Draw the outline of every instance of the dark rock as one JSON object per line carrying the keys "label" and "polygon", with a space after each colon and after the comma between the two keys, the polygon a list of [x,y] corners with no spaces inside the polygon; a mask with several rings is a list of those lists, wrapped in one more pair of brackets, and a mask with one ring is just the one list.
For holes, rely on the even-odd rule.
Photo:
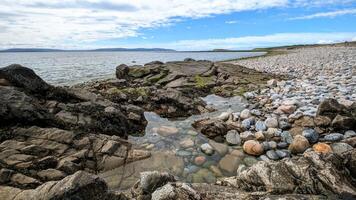
{"label": "dark rock", "polygon": [[309,143],[311,143],[312,144],[317,142],[319,138],[319,134],[313,129],[307,129],[303,131],[302,135],[306,138],[308,139]]}
{"label": "dark rock", "polygon": [[356,122],[353,118],[345,116],[338,115],[333,119],[332,124],[332,126],[337,129],[347,130],[352,129],[356,126]]}
{"label": "dark rock", "polygon": [[340,105],[336,99],[325,99],[325,100],[321,102],[318,108],[317,112],[317,116],[326,116],[330,118],[332,121],[336,116],[338,114],[345,113],[347,109],[346,107],[341,104]]}
{"label": "dark rock", "polygon": [[201,120],[194,122],[193,127],[206,136],[211,139],[213,139],[218,136],[224,136],[227,132],[228,130],[226,125],[223,121],[219,120],[216,120],[204,119],[202,120]]}
{"label": "dark rock", "polygon": [[329,134],[325,136],[324,135],[324,140],[327,141],[334,142],[339,141],[343,139],[343,135],[339,133],[332,133],[330,134]]}
{"label": "dark rock", "polygon": [[158,188],[168,183],[169,182],[174,182],[175,180],[174,176],[171,175],[167,173],[161,173],[157,171],[154,171],[150,172],[142,172],[140,175],[140,185],[144,193],[148,193],[149,194],[153,192]]}
{"label": "dark rock", "polygon": [[127,78],[129,70],[129,67],[127,65],[123,64],[122,64],[116,67],[116,78],[121,79]]}

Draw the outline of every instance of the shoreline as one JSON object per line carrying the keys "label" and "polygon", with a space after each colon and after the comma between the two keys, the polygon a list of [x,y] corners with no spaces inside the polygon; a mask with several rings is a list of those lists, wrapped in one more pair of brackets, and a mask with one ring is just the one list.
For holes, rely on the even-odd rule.
{"label": "shoreline", "polygon": [[[35,75],[18,66],[0,70],[0,83],[1,101],[5,103],[0,115],[8,124],[0,124],[0,133],[9,132],[11,136],[1,137],[1,173],[8,172],[10,177],[5,183],[7,187],[0,186],[0,193],[12,191],[17,194],[25,189],[32,194],[39,191],[33,189],[49,180],[58,181],[79,176],[90,178],[96,176],[89,174],[83,175],[82,170],[96,174],[140,162],[145,165],[146,160],[155,156],[152,151],[170,138],[178,137],[179,152],[174,145],[173,154],[181,158],[179,172],[181,176],[191,177],[192,185],[180,182],[167,173],[147,172],[135,178],[137,185],[117,195],[125,195],[129,198],[147,198],[157,195],[164,195],[167,188],[175,194],[195,199],[206,197],[223,199],[229,197],[237,199],[257,197],[250,192],[260,192],[259,197],[288,196],[292,198],[320,198],[327,192],[330,198],[346,195],[356,197],[354,182],[356,154],[356,115],[356,76],[354,70],[356,63],[356,47],[316,47],[287,50],[284,54],[272,53],[262,56],[225,62],[193,61],[162,63],[158,61],[137,67],[117,66],[115,79],[91,82],[63,88],[50,86]],[[205,118],[195,121],[189,131],[173,124],[164,125],[160,123],[150,130],[161,139],[146,143],[143,148],[132,146],[125,140],[128,134],[142,134],[147,125],[143,113],[149,111],[165,118],[187,117],[213,111],[199,97],[210,94],[215,94],[226,97],[243,96],[249,101],[244,109],[226,110],[216,117]],[[39,170],[31,165],[43,159],[49,154],[56,163]],[[24,73],[24,80],[19,80],[14,75],[14,68]],[[36,79],[36,84],[25,84],[29,74]],[[337,165],[335,157],[349,164]],[[100,195],[109,196],[109,191],[99,190]],[[23,171],[21,167],[30,168],[36,173]],[[17,181],[19,176],[26,178],[26,183]],[[54,151],[35,151],[35,147]],[[21,120],[25,121],[26,125],[12,123]],[[314,176],[314,168],[318,170],[318,176]],[[302,183],[294,181],[296,175]],[[202,135],[207,140],[198,140]],[[27,118],[20,117],[27,112]],[[58,131],[64,137],[58,138]],[[266,177],[272,171],[275,175]],[[56,177],[48,175],[55,173]],[[24,147],[31,146],[31,150]]]}

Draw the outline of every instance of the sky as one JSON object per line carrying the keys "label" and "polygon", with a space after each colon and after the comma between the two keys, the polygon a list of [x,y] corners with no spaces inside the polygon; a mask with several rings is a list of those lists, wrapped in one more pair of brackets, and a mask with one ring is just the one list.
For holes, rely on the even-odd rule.
{"label": "sky", "polygon": [[178,50],[245,49],[285,45],[300,44],[330,43],[348,41],[356,41],[356,0],[15,0],[0,0],[0,49],[15,48],[48,48],[71,49],[87,49],[120,47],[129,48],[166,48]]}

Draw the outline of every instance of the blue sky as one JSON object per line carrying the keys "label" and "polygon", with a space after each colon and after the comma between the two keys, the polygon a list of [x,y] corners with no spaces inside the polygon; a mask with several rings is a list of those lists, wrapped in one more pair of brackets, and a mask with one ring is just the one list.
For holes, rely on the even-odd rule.
{"label": "blue sky", "polygon": [[356,0],[230,0],[198,0],[192,1],[182,0],[44,0],[2,0],[0,7],[0,49],[30,47],[76,49],[112,47],[126,47],[130,48],[141,47],[149,48],[153,47],[170,48],[180,50],[206,50],[218,48],[237,49],[248,49],[260,47],[297,44],[326,43],[346,41],[356,41]]}

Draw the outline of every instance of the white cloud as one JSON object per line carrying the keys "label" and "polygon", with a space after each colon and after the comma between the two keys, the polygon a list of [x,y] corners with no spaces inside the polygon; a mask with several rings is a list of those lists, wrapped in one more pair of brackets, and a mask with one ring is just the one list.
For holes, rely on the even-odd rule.
{"label": "white cloud", "polygon": [[158,47],[163,46],[169,48],[180,50],[198,50],[225,49],[249,49],[259,47],[267,47],[287,45],[302,44],[329,43],[351,41],[356,39],[356,32],[338,32],[334,33],[280,33],[268,35],[258,36],[249,36],[228,38],[216,39],[192,40],[183,40],[170,43],[165,43],[145,45],[145,47]]}
{"label": "white cloud", "polygon": [[239,22],[236,20],[232,20],[230,21],[225,21],[226,24],[235,24]]}
{"label": "white cloud", "polygon": [[220,14],[243,11],[265,9],[276,7],[288,6],[288,0],[193,0],[133,0],[129,1],[125,0],[34,0],[1,0],[0,9],[0,22],[1,26],[0,35],[0,48],[19,47],[46,47],[69,48],[95,41],[117,38],[141,36],[139,30],[143,28],[151,28],[169,25],[185,18],[200,18]]}
{"label": "white cloud", "polygon": [[349,15],[356,14],[356,8],[354,9],[347,9],[334,11],[328,12],[323,12],[317,13],[310,15],[302,16],[298,17],[290,18],[290,20],[298,20],[307,19],[322,18],[326,17],[331,18],[344,15]]}
{"label": "white cloud", "polygon": [[328,5],[343,5],[350,4],[356,2],[356,0],[294,0],[293,5],[296,6],[316,7],[318,7]]}

